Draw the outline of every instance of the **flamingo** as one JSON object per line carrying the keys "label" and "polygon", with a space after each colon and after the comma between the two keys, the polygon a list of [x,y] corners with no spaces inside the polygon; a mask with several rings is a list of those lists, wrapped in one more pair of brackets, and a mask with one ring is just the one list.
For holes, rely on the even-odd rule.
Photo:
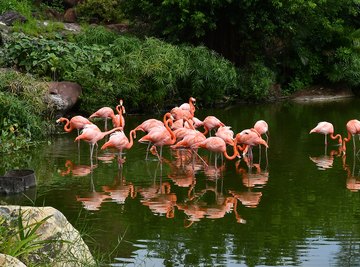
{"label": "flamingo", "polygon": [[118,151],[118,162],[119,166],[122,165],[122,151],[125,149],[129,150],[133,145],[133,139],[136,138],[136,132],[135,130],[131,130],[129,135],[130,137],[130,142],[123,131],[118,131],[112,134],[111,133],[109,140],[100,148],[103,150],[107,148],[112,147],[116,148]]}
{"label": "flamingo", "polygon": [[334,137],[334,129],[333,124],[325,121],[324,121],[317,123],[317,126],[310,131],[309,134],[313,133],[317,133],[324,134],[325,136],[325,147],[327,144],[327,135],[330,135],[330,138],[334,140],[338,139],[338,142],[340,146],[342,143],[342,138],[340,134],[336,134]]}
{"label": "flamingo", "polygon": [[[146,135],[141,138],[138,142],[142,143],[143,142],[149,142],[153,143],[154,146],[159,147],[160,147],[160,157],[158,154],[158,158],[160,162],[161,161],[162,155],[162,149],[164,145],[171,145],[175,143],[176,139],[176,137],[174,133],[171,129],[170,127],[172,123],[172,119],[171,118],[166,120],[165,124],[165,128],[163,127],[158,127],[154,128]],[[164,118],[167,116],[165,113]]]}
{"label": "flamingo", "polygon": [[348,133],[347,137],[343,138],[342,148],[344,155],[346,152],[346,143],[351,140],[351,137],[353,137],[353,144],[354,154],[356,150],[356,148],[354,136],[360,134],[360,121],[356,119],[352,119],[354,120],[349,120],[346,125],[347,133]]}
{"label": "flamingo", "polygon": [[252,153],[252,147],[256,145],[264,145],[267,149],[268,147],[268,146],[267,142],[263,139],[261,137],[259,133],[253,128],[249,129],[246,129],[236,135],[235,139],[238,145],[239,144],[245,144],[246,146],[243,152],[243,155],[245,155],[249,150],[251,155]]}
{"label": "flamingo", "polygon": [[205,130],[203,133],[205,135],[210,132],[210,137],[211,135],[211,130],[214,129],[215,129],[221,126],[225,126],[226,125],[219,120],[219,119],[214,116],[207,116],[203,121],[203,126]]}
{"label": "flamingo", "polygon": [[119,105],[116,106],[116,110],[118,113],[119,114],[115,115],[115,119],[112,122],[114,127],[123,127],[124,130],[125,124],[125,120],[123,116],[123,114],[125,114],[126,113],[125,108],[123,105],[123,100],[121,99],[120,98]]}
{"label": "flamingo", "polygon": [[88,119],[82,116],[79,115],[72,117],[70,120],[64,117],[62,117],[55,121],[58,123],[66,122],[64,126],[64,130],[67,132],[71,132],[73,129],[77,129],[79,136],[79,131],[86,125],[93,124]]}
{"label": "flamingo", "polygon": [[111,121],[116,121],[116,118],[113,109],[109,107],[102,107],[90,116],[89,119],[91,119],[97,117],[104,118],[105,120],[105,131],[107,131],[107,119],[110,118],[113,120]]}
{"label": "flamingo", "polygon": [[215,134],[215,136],[222,138],[227,144],[232,146],[234,143],[234,132],[232,131],[230,126],[220,126]]}
{"label": "flamingo", "polygon": [[90,147],[90,155],[91,163],[92,161],[94,146],[97,145],[97,142],[105,137],[105,136],[114,132],[117,130],[121,130],[121,127],[114,128],[109,131],[104,132],[100,131],[97,127],[95,128],[90,126],[85,126],[80,135],[75,138],[75,141],[82,140],[89,143]]}
{"label": "flamingo", "polygon": [[196,143],[190,147],[193,148],[198,148],[200,147],[216,153],[215,160],[215,169],[217,166],[217,159],[218,153],[220,153],[226,157],[227,159],[232,160],[238,155],[238,151],[236,145],[236,139],[234,142],[233,149],[234,153],[232,156],[228,155],[227,151],[226,150],[226,144],[224,140],[222,138],[218,137],[211,137],[207,138],[203,141]]}
{"label": "flamingo", "polygon": [[267,122],[263,120],[258,120],[254,125],[253,129],[254,128],[260,135],[263,135],[263,133],[266,137],[266,141],[268,144],[268,127],[269,129]]}
{"label": "flamingo", "polygon": [[181,109],[190,111],[190,113],[194,116],[195,111],[196,99],[194,97],[190,97],[188,103],[183,103],[179,108]]}
{"label": "flamingo", "polygon": [[[151,119],[146,120],[139,125],[133,130],[138,131],[142,131],[148,133],[153,129],[156,128],[164,128],[164,126],[165,122],[169,119],[173,120],[171,113],[167,112],[163,117],[163,122],[159,120],[151,118]],[[146,160],[148,157],[148,153],[150,148],[151,142],[148,143],[148,144],[146,156]]]}

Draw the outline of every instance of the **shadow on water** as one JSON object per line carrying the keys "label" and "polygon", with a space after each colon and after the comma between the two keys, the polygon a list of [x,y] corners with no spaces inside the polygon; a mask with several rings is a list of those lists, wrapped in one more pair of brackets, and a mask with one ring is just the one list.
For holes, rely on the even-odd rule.
{"label": "shadow on water", "polygon": [[[15,168],[31,168],[36,171],[38,186],[25,197],[24,195],[1,196],[1,200],[11,204],[50,206],[57,208],[74,224],[81,218],[93,230],[91,238],[96,240],[88,245],[105,253],[113,251],[111,265],[122,266],[130,263],[137,266],[326,266],[359,266],[360,228],[360,194],[360,155],[349,146],[346,155],[342,154],[336,142],[332,140],[324,147],[324,135],[308,133],[320,121],[332,122],[337,133],[346,136],[345,122],[358,116],[359,99],[327,103],[297,103],[287,102],[276,104],[235,106],[222,109],[196,111],[196,117],[202,119],[211,114],[217,117],[236,133],[252,127],[259,118],[267,121],[269,128],[269,149],[253,147],[253,158],[244,157],[233,161],[220,159],[214,164],[215,154],[199,148],[197,155],[186,149],[171,150],[165,146],[161,163],[151,153],[145,161],[147,145],[136,142],[144,134],[139,132],[132,148],[123,155],[123,162],[119,168],[115,150],[94,150],[93,163],[89,158],[89,145],[83,142],[73,143],[77,133],[63,134],[53,137],[51,141],[25,153],[17,153],[5,157],[0,167],[3,172]],[[126,134],[147,118],[143,116],[126,116]]]}

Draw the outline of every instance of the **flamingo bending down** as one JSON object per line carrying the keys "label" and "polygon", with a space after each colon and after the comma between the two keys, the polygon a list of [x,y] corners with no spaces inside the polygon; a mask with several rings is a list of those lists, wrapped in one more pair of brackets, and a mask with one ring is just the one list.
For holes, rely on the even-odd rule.
{"label": "flamingo bending down", "polygon": [[[165,121],[165,127],[158,127],[154,128],[146,135],[141,138],[138,142],[142,143],[143,142],[148,142],[152,143],[155,147],[160,147],[160,157],[158,154],[158,158],[160,162],[161,161],[162,155],[162,147],[165,145],[171,145],[175,143],[176,139],[176,137],[174,133],[171,129],[172,120],[171,118]],[[166,115],[167,114],[165,114],[164,119]]]}
{"label": "flamingo bending down", "polygon": [[110,118],[113,120],[111,121],[116,121],[116,118],[113,109],[109,107],[102,107],[90,116],[89,119],[91,119],[97,117],[104,118],[105,120],[105,131],[107,131],[107,119]]}
{"label": "flamingo bending down", "polygon": [[220,152],[222,156],[223,154],[227,159],[232,160],[238,155],[238,151],[236,145],[236,139],[234,142],[233,149],[234,153],[232,156],[228,155],[228,154],[226,150],[226,144],[224,140],[222,138],[218,137],[210,137],[208,138],[207,138],[203,141],[196,143],[190,147],[193,148],[204,148],[212,152],[216,152],[215,161],[215,169],[217,166],[217,157]]}
{"label": "flamingo bending down", "polygon": [[109,131],[104,132],[100,131],[97,127],[92,127],[91,124],[89,128],[89,126],[85,126],[80,135],[75,138],[75,141],[82,140],[89,143],[90,147],[90,157],[91,161],[92,161],[94,146],[97,145],[97,142],[102,139],[107,135],[112,133],[117,130],[121,130],[121,127],[114,128]]}
{"label": "flamingo bending down", "polygon": [[226,125],[219,120],[219,119],[214,116],[207,116],[203,121],[203,126],[205,130],[203,133],[205,135],[210,132],[210,137],[211,135],[211,130],[214,129],[215,129],[221,126],[225,126]]}
{"label": "flamingo bending down", "polygon": [[118,151],[118,160],[119,166],[122,165],[122,152],[124,149],[129,150],[133,145],[133,139],[136,138],[136,132],[135,130],[131,130],[129,135],[130,137],[130,142],[123,131],[118,131],[112,134],[111,133],[109,140],[100,148],[103,150],[107,148],[113,147],[117,149]]}
{"label": "flamingo bending down", "polygon": [[79,136],[79,131],[86,125],[93,124],[88,119],[82,116],[78,115],[71,118],[70,120],[64,117],[62,117],[57,120],[56,119],[56,123],[60,123],[65,122],[64,129],[67,132],[71,132],[73,129],[77,129]]}
{"label": "flamingo bending down", "polygon": [[268,144],[268,130],[269,128],[267,122],[263,120],[258,120],[254,125],[253,129],[254,128],[260,135],[263,135],[263,133],[266,137],[266,141]]}
{"label": "flamingo bending down", "polygon": [[233,146],[234,142],[234,132],[232,131],[230,126],[220,126],[217,131],[216,130],[215,136],[222,138],[227,144]]}
{"label": "flamingo bending down", "polygon": [[347,133],[348,133],[347,137],[343,138],[342,149],[342,150],[345,155],[346,151],[346,143],[351,140],[351,137],[353,137],[353,144],[354,154],[356,150],[356,148],[354,136],[360,134],[360,121],[356,119],[355,119],[348,121],[346,125]]}
{"label": "flamingo bending down", "polygon": [[243,151],[243,155],[244,155],[249,151],[251,155],[252,153],[252,147],[258,145],[264,145],[267,149],[268,147],[268,146],[267,142],[263,139],[261,137],[259,133],[253,128],[249,129],[246,129],[236,135],[235,139],[237,143],[237,144],[241,145],[242,144],[246,145],[245,149]]}
{"label": "flamingo bending down", "polygon": [[330,135],[330,138],[334,140],[338,139],[338,142],[340,146],[342,143],[342,138],[340,134],[336,134],[334,137],[334,129],[333,124],[330,123],[325,121],[324,121],[317,123],[317,126],[310,131],[309,134],[313,133],[317,133],[324,134],[325,136],[325,145],[327,145],[327,135]]}

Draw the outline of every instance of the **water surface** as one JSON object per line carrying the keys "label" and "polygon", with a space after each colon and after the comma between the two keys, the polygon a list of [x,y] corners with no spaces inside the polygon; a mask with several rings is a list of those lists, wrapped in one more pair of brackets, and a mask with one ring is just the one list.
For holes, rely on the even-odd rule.
{"label": "water surface", "polygon": [[[160,164],[152,154],[145,161],[146,145],[135,142],[133,148],[126,153],[124,166],[120,170],[113,150],[98,151],[91,167],[88,143],[75,143],[76,132],[60,134],[29,152],[19,152],[14,155],[4,157],[0,169],[2,173],[13,168],[31,168],[35,170],[39,186],[26,192],[27,196],[2,196],[1,200],[14,204],[44,206],[53,206],[62,212],[76,228],[84,229],[87,234],[84,238],[94,253],[105,254],[112,252],[109,263],[115,266],[343,266],[360,266],[360,197],[360,162],[349,143],[346,157],[341,156],[335,141],[331,140],[326,148],[323,135],[308,133],[320,120],[334,123],[335,130],[345,137],[347,120],[359,118],[360,99],[349,99],[344,101],[313,103],[300,103],[286,102],[275,104],[233,106],[224,109],[197,110],[195,115],[200,119],[212,114],[231,127],[235,133],[252,126],[259,119],[265,119],[269,125],[269,147],[267,151],[254,148],[253,166],[243,159],[219,161],[214,169],[214,155],[204,150],[198,150],[208,166],[185,150],[172,151],[164,147],[164,161]],[[126,118],[126,133],[151,116],[128,116]],[[103,121],[96,122],[103,130]],[[144,134],[138,132],[138,138]]]}

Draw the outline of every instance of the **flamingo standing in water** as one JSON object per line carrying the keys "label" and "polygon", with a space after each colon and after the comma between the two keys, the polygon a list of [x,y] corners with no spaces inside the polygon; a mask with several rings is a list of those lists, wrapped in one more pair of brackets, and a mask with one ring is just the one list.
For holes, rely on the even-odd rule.
{"label": "flamingo standing in water", "polygon": [[[176,139],[176,137],[174,133],[171,129],[172,119],[170,118],[171,119],[167,119],[165,123],[165,127],[158,127],[154,128],[146,135],[141,138],[138,142],[142,143],[143,142],[148,142],[152,143],[155,147],[160,147],[160,155],[158,155],[159,162],[160,160],[161,162],[162,154],[162,149],[164,145],[171,145],[175,143]],[[165,114],[164,118],[168,115],[166,114]]]}
{"label": "flamingo standing in water", "polygon": [[203,121],[203,126],[205,130],[203,133],[205,135],[209,132],[211,137],[211,130],[214,129],[221,127],[219,126],[224,126],[226,125],[219,120],[219,119],[214,116],[207,116]]}
{"label": "flamingo standing in water", "polygon": [[93,124],[88,119],[82,116],[78,115],[73,117],[69,120],[68,118],[62,117],[57,120],[56,119],[56,123],[60,123],[65,122],[64,129],[66,132],[70,132],[74,129],[77,129],[79,136],[79,131],[84,128],[85,125]]}
{"label": "flamingo standing in water", "polygon": [[112,130],[104,132],[100,131],[97,127],[95,128],[90,126],[85,126],[80,135],[76,137],[75,141],[83,140],[84,141],[89,143],[90,147],[90,158],[92,163],[94,146],[96,145],[97,147],[97,142],[105,137],[105,136],[114,132],[117,130],[121,130],[123,128],[121,127],[113,128]]}
{"label": "flamingo standing in water", "polygon": [[254,128],[260,135],[263,135],[263,133],[266,137],[266,141],[268,144],[268,130],[269,128],[267,122],[263,120],[258,120],[254,125],[253,129]]}
{"label": "flamingo standing in water", "polygon": [[334,137],[334,129],[333,124],[325,121],[324,121],[317,123],[317,126],[310,131],[309,134],[313,133],[317,133],[324,134],[325,136],[325,140],[324,142],[326,147],[327,145],[327,135],[329,135],[331,139],[335,140],[338,139],[338,142],[340,146],[342,143],[342,138],[340,134],[336,134]]}
{"label": "flamingo standing in water", "polygon": [[238,151],[236,145],[236,139],[234,142],[233,149],[234,153],[232,156],[228,155],[227,151],[226,150],[226,144],[224,140],[222,138],[218,137],[211,137],[207,138],[203,141],[196,143],[190,147],[193,148],[204,148],[212,152],[215,152],[215,168],[217,168],[217,157],[220,152],[222,156],[223,154],[227,159],[232,160],[238,155]]}
{"label": "flamingo standing in water", "polygon": [[[146,133],[149,133],[152,129],[157,128],[164,128],[165,126],[164,127],[165,122],[169,119],[173,120],[172,114],[168,112],[168,113],[165,114],[163,118],[163,122],[160,120],[151,118],[151,119],[146,120],[139,125],[135,128],[133,129],[136,131],[142,131]],[[150,148],[151,142],[149,142],[148,145],[146,155],[146,160],[148,157],[148,153]]]}
{"label": "flamingo standing in water", "polygon": [[232,131],[230,126],[220,126],[217,131],[216,130],[215,136],[222,138],[227,144],[233,146],[234,142],[234,132]]}
{"label": "flamingo standing in water", "polygon": [[136,132],[135,130],[131,130],[129,135],[130,137],[130,142],[123,131],[118,131],[112,134],[111,134],[109,139],[101,148],[102,150],[108,148],[113,147],[117,149],[118,151],[118,166],[120,167],[122,164],[122,152],[124,149],[129,150],[133,145],[133,139],[136,138]]}
{"label": "flamingo standing in water", "polygon": [[179,108],[181,109],[190,111],[190,113],[191,113],[193,117],[195,112],[196,99],[194,97],[190,97],[188,103],[183,103]]}
{"label": "flamingo standing in water", "polygon": [[263,145],[267,148],[268,148],[268,144],[265,140],[261,138],[260,134],[253,128],[249,129],[246,129],[236,135],[235,139],[238,145],[244,144],[246,146],[243,150],[243,155],[245,155],[249,150],[250,156],[251,158],[252,156],[252,147],[256,145]]}
{"label": "flamingo standing in water", "polygon": [[125,108],[123,105],[123,100],[121,99],[120,98],[119,105],[116,106],[116,111],[119,113],[115,115],[115,119],[113,119],[113,126],[116,127],[123,127],[124,130],[125,124],[125,119],[123,115],[124,114],[126,113]]}
{"label": "flamingo standing in water", "polygon": [[116,121],[116,118],[113,109],[109,107],[103,107],[101,108],[91,115],[90,115],[89,119],[91,119],[97,117],[104,118],[105,120],[105,131],[107,131],[107,119],[110,118],[113,120],[111,121]]}
{"label": "flamingo standing in water", "polygon": [[354,136],[360,134],[360,121],[356,119],[354,119],[349,121],[348,121],[346,125],[347,133],[348,133],[347,137],[343,138],[343,141],[342,148],[344,155],[346,152],[346,143],[351,140],[351,137],[353,137],[353,144],[354,154],[356,150],[356,146]]}

